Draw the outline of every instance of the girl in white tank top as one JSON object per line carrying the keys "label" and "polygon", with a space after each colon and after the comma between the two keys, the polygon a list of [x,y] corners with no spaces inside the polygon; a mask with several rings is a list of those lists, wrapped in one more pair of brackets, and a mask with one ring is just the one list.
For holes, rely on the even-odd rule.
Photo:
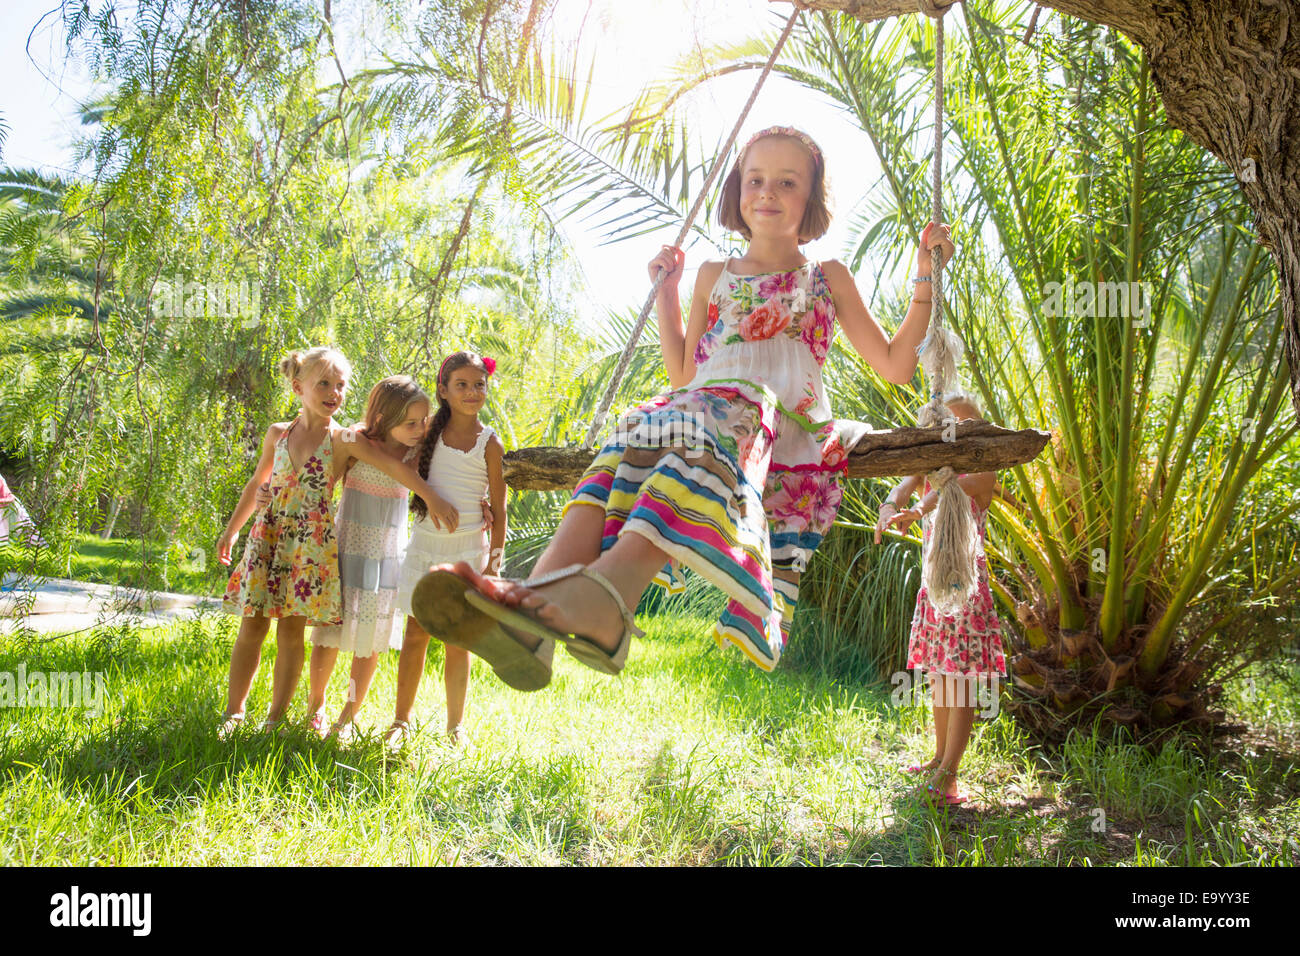
{"label": "girl in white tank top", "polygon": [[[407,617],[400,658],[396,707],[389,737],[405,732],[423,671],[429,636],[410,615],[411,592],[432,565],[464,561],[489,573],[499,572],[506,531],[503,444],[492,429],[478,421],[478,412],[486,402],[488,378],[496,363],[470,352],[457,352],[445,358],[436,380],[439,405],[417,454],[416,469],[457,513],[454,529],[430,519],[420,500],[412,501],[411,512],[417,516],[399,576],[397,606]],[[447,733],[457,741],[463,738],[462,724],[468,687],[469,652],[446,644],[444,678],[447,696]],[[488,526],[480,503],[487,492],[494,520]]]}

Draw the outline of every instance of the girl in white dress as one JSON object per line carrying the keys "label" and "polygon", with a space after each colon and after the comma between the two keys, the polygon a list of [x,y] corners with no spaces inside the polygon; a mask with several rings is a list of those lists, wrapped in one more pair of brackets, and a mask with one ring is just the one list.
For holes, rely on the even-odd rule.
{"label": "girl in white dress", "polygon": [[[395,713],[389,740],[406,731],[423,671],[430,636],[410,615],[412,590],[432,565],[462,561],[493,574],[499,570],[506,532],[505,487],[502,463],[505,448],[492,429],[478,421],[478,413],[486,402],[488,381],[496,362],[462,350],[447,357],[438,371],[437,390],[439,404],[418,452],[416,469],[457,513],[451,521],[436,523],[427,515],[423,500],[413,499],[411,509],[417,517],[401,569],[397,591],[397,607],[408,616],[399,662]],[[444,680],[447,700],[447,733],[456,743],[464,739],[462,724],[467,695],[470,663],[468,651],[449,644],[445,646]],[[486,518],[481,504],[485,489],[489,496],[491,521]]]}
{"label": "girl in white dress", "polygon": [[[356,460],[348,471],[336,520],[339,568],[343,605],[342,624],[314,627],[308,708],[312,730],[324,733],[326,689],[340,649],[353,653],[348,698],[329,732],[345,739],[353,734],[353,722],[367,694],[381,653],[401,646],[401,618],[396,599],[399,573],[407,540],[407,488],[372,466]],[[430,408],[429,397],[410,376],[392,376],[377,383],[369,394],[362,435],[386,455],[409,465],[422,439]],[[441,521],[455,521],[453,508],[442,495],[432,500]]]}

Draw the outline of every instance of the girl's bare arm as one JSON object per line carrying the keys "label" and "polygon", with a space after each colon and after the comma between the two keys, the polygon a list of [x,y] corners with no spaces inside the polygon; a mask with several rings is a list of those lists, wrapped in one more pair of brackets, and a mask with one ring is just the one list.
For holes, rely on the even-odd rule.
{"label": "girl's bare arm", "polygon": [[918,364],[917,348],[923,340],[928,328],[931,305],[914,299],[902,324],[892,338],[888,337],[866,306],[847,267],[837,261],[823,263],[839,323],[850,343],[860,356],[888,382],[900,385],[906,384],[912,380]]}
{"label": "girl's bare arm", "polygon": [[886,500],[892,500],[900,510],[905,508],[912,495],[924,484],[924,475],[919,474],[905,477],[892,489]]}
{"label": "girl's bare arm", "polygon": [[725,263],[719,262],[707,262],[702,264],[697,273],[690,311],[682,343],[682,355],[679,378],[675,380],[670,376],[670,383],[676,388],[685,387],[694,378],[697,367],[693,356],[699,341],[709,327],[708,315],[710,292],[716,283]]}
{"label": "girl's bare arm", "polygon": [[431,512],[444,513],[451,508],[412,467],[393,458],[374,446],[369,440],[349,429],[340,429],[334,436],[335,460],[342,463],[346,457],[353,457],[375,467],[386,475],[402,484],[425,501]]}
{"label": "girl's bare arm", "polygon": [[270,479],[273,469],[276,444],[287,427],[287,423],[275,423],[270,426],[265,436],[260,456],[252,477],[246,485],[227,525],[218,542],[218,560],[223,564],[229,564],[231,548],[241,529],[255,510],[255,501],[259,487]]}

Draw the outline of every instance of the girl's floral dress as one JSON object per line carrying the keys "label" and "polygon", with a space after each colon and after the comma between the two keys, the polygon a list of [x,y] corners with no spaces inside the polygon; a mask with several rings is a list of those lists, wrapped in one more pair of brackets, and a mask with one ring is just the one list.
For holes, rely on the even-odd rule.
{"label": "girl's floral dress", "polygon": [[[936,674],[969,676],[1006,675],[999,621],[994,606],[984,548],[987,510],[980,508],[972,498],[971,507],[978,530],[977,555],[977,587],[969,602],[955,615],[941,615],[930,605],[924,585],[919,591],[912,623],[907,668],[921,668]],[[923,552],[929,545],[933,513],[923,516]],[[930,487],[928,480],[922,494],[928,494]]]}
{"label": "girl's floral dress", "polygon": [[342,620],[342,603],[332,499],[332,439],[329,433],[300,469],[295,469],[288,450],[288,437],[300,420],[296,419],[276,442],[271,487],[272,501],[256,517],[239,564],[231,574],[222,604],[226,611],[244,616],[260,615],[272,618],[305,616],[309,625],[339,624]]}
{"label": "girl's floral dress", "polygon": [[[774,669],[785,646],[798,595],[799,577],[836,516],[841,499],[840,480],[848,465],[823,387],[821,369],[835,331],[835,309],[821,265],[810,261],[793,272],[738,276],[725,266],[708,300],[709,326],[695,350],[696,375],[688,385],[632,409],[622,417],[578,485],[566,509],[578,503],[601,506],[607,512],[602,549],[610,548],[622,532],[642,534],[678,563],[705,577],[731,597],[715,631],[717,641],[734,643],[762,670]],[[670,568],[659,583],[673,583]]]}

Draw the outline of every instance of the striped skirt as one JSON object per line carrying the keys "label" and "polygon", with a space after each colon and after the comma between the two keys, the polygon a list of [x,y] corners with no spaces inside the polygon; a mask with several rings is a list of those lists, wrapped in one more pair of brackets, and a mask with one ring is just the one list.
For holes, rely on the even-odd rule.
{"label": "striped skirt", "polygon": [[[694,571],[724,591],[730,599],[714,633],[719,644],[733,643],[761,670],[772,671],[785,648],[797,601],[800,576],[833,520],[840,500],[839,468],[822,466],[819,437],[800,428],[759,395],[719,386],[663,395],[626,413],[579,482],[565,510],[576,504],[597,505],[606,511],[601,550],[607,550],[627,530],[641,535],[668,554],[672,563]],[[781,459],[802,458],[801,464],[775,464],[774,448],[785,452]],[[675,576],[668,567],[655,581],[671,588]]]}

